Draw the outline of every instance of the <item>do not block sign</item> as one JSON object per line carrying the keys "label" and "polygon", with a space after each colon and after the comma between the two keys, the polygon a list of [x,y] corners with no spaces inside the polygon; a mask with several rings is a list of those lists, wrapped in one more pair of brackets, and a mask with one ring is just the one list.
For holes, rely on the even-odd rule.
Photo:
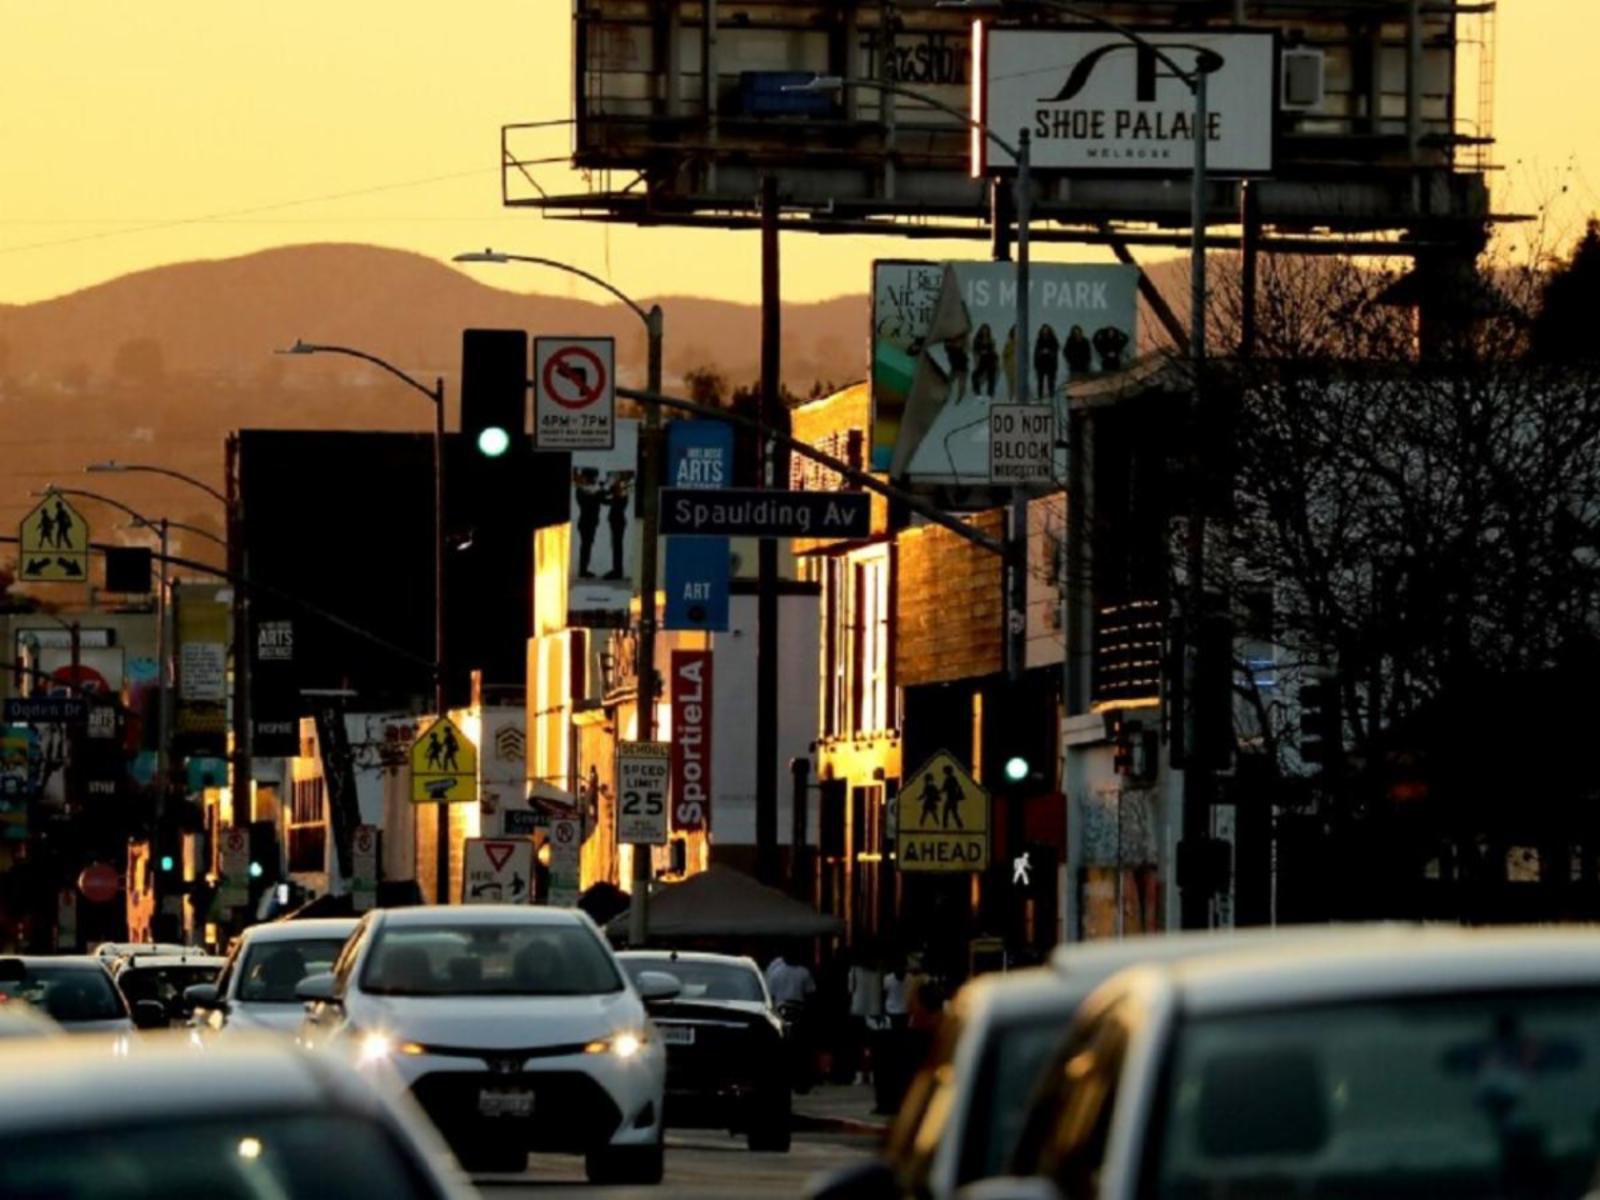
{"label": "do not block sign", "polygon": [[534,437],[539,449],[613,449],[615,436],[614,340],[610,338],[543,337],[535,338],[535,376]]}

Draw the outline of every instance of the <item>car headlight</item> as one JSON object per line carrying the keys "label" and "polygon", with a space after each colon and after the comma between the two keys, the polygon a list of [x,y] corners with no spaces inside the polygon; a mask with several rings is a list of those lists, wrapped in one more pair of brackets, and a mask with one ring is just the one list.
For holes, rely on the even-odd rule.
{"label": "car headlight", "polygon": [[415,1056],[425,1054],[425,1049],[421,1044],[411,1041],[399,1041],[387,1033],[373,1031],[356,1034],[356,1057],[358,1065],[368,1066],[396,1055]]}
{"label": "car headlight", "polygon": [[647,1041],[646,1036],[641,1032],[629,1030],[620,1032],[609,1038],[592,1041],[585,1046],[585,1052],[591,1054],[609,1053],[620,1059],[627,1060],[636,1057],[643,1049]]}

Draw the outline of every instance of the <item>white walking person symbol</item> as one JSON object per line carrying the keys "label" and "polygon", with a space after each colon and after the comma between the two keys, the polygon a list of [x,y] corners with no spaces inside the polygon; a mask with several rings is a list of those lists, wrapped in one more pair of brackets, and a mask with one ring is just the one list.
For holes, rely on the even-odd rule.
{"label": "white walking person symbol", "polygon": [[1031,851],[1025,851],[1013,860],[1013,884],[1021,886],[1031,886]]}

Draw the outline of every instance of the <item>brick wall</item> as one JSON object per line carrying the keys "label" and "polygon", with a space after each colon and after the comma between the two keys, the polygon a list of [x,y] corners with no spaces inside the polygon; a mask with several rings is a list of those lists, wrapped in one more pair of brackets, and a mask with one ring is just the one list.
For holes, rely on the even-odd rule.
{"label": "brick wall", "polygon": [[[897,681],[904,688],[990,674],[1003,668],[1003,617],[1002,576],[1000,558],[941,528],[929,525],[899,533],[899,572],[897,594],[898,635],[895,649]],[[996,508],[972,517],[973,526],[996,538],[1003,537],[1004,513]]]}

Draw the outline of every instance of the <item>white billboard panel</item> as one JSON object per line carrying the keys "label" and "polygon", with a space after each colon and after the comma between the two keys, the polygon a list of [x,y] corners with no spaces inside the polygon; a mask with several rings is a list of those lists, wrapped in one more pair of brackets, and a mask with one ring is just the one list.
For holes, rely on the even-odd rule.
{"label": "white billboard panel", "polygon": [[[1023,128],[1031,135],[1031,166],[1042,171],[1064,169],[1115,172],[1184,172],[1193,169],[1195,103],[1191,88],[1152,46],[1184,72],[1206,72],[1208,172],[1231,174],[1268,173],[1273,167],[1277,57],[1273,32],[1138,31],[1147,44],[1137,44],[1120,34],[1086,28],[1032,29],[988,28],[979,47],[983,86],[977,94],[975,117],[1011,143]],[[1014,167],[1014,159],[987,139],[973,139],[989,143],[979,148],[978,170]]]}

